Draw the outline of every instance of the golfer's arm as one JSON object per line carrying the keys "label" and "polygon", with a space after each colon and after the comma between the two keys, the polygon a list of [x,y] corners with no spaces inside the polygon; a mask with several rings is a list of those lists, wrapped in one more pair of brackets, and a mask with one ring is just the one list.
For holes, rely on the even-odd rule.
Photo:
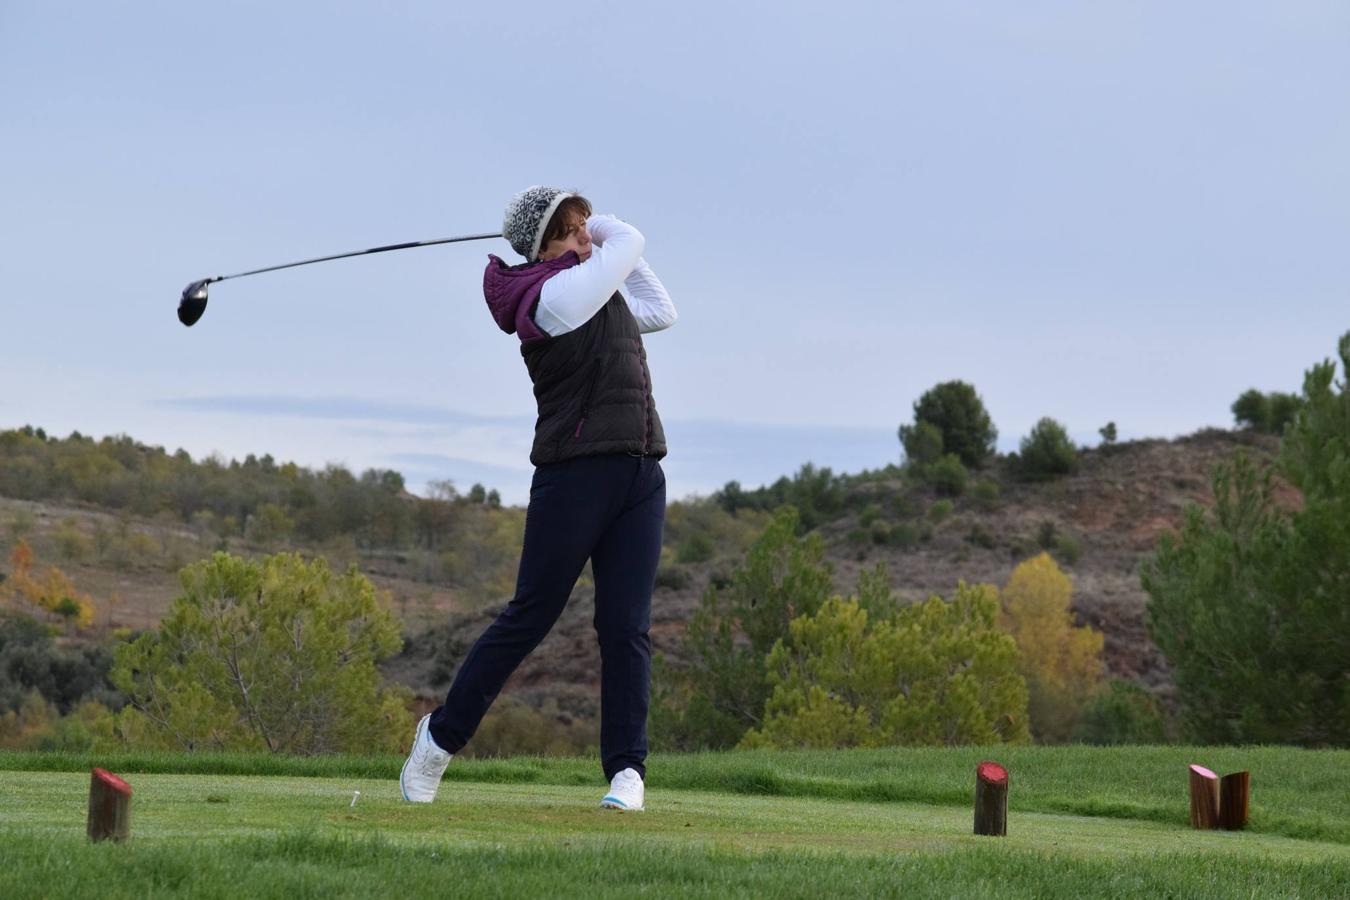
{"label": "golfer's arm", "polygon": [[607,303],[639,261],[646,241],[637,229],[612,217],[594,216],[587,223],[593,237],[593,252],[586,261],[557,273],[544,282],[535,316],[536,324],[546,333],[555,337],[579,328]]}
{"label": "golfer's arm", "polygon": [[648,333],[663,330],[674,324],[677,319],[677,312],[664,286],[644,259],[640,258],[625,282],[629,293],[628,306],[639,326],[640,333]]}

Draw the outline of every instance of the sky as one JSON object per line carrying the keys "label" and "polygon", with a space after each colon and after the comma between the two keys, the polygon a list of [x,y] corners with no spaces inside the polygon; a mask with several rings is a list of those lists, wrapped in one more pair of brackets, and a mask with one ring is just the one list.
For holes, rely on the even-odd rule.
{"label": "sky", "polygon": [[174,317],[180,291],[194,279],[384,244],[499,231],[509,196],[534,183],[575,190],[644,233],[645,255],[680,312],[674,328],[645,337],[657,405],[666,427],[668,497],[705,496],[732,479],[749,488],[795,472],[805,461],[850,473],[901,460],[896,430],[925,389],[955,378],[975,385],[1008,452],[1046,415],[1086,446],[1113,420],[1122,438],[1171,437],[1233,424],[1229,406],[1244,389],[1293,391],[1350,326],[1350,11],[1346,2],[711,3],[169,2],[0,3],[0,429],[32,424],[55,434],[120,435],[198,456],[264,454],[314,467],[396,468],[419,493],[430,481],[483,482],[514,504],[528,497],[534,401],[516,338],[497,331],[480,293],[488,253],[521,262],[501,238],[326,263],[214,284],[206,316],[188,331]]}

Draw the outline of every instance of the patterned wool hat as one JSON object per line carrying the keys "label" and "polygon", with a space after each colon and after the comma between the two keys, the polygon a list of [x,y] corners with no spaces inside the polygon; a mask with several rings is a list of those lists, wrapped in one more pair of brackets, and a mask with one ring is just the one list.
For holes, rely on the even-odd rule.
{"label": "patterned wool hat", "polygon": [[561,202],[575,194],[556,188],[534,185],[513,196],[505,211],[503,226],[503,234],[515,251],[533,263],[538,255],[544,230]]}

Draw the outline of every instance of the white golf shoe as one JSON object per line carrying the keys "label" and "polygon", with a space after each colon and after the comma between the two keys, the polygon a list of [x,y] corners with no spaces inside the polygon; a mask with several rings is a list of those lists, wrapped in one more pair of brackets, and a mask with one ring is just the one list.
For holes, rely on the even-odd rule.
{"label": "white golf shoe", "polygon": [[601,808],[606,808],[641,812],[644,808],[644,785],[642,776],[632,768],[627,768],[614,775],[609,791],[600,803]]}
{"label": "white golf shoe", "polygon": [[442,776],[453,755],[443,750],[435,742],[428,731],[430,715],[426,715],[420,720],[409,756],[403,767],[400,778],[401,791],[405,800],[412,802],[429,803],[434,800]]}

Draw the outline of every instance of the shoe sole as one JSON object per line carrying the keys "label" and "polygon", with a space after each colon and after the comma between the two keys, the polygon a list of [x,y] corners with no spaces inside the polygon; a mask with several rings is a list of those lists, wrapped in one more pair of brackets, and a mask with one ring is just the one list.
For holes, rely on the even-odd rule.
{"label": "shoe sole", "polygon": [[635,811],[633,812],[643,811],[644,807],[630,807],[623,803],[623,801],[615,797],[606,795],[600,803],[600,808],[615,809],[622,811]]}

